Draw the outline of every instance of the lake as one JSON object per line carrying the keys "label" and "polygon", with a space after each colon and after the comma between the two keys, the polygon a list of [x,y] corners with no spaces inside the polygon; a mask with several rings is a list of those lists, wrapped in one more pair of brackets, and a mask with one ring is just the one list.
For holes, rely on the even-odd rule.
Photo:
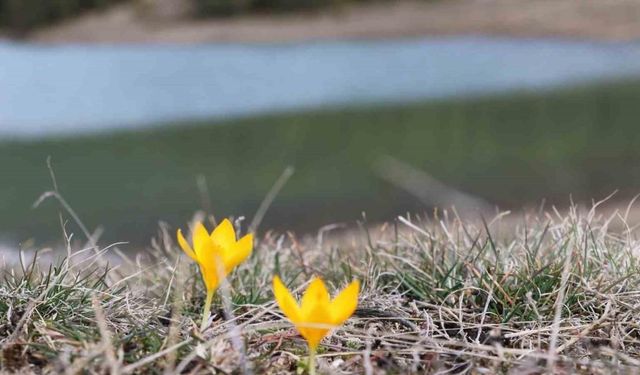
{"label": "lake", "polygon": [[80,45],[58,46],[0,43],[0,138],[39,137],[49,135],[66,135],[154,125],[182,119],[225,118],[271,112],[375,103],[398,103],[455,96],[472,96],[509,90],[538,90],[573,84],[640,76],[640,43],[621,43],[468,37],[457,38],[442,37],[376,41],[347,41],[259,45],[244,44],[176,45],[120,45],[106,46]]}

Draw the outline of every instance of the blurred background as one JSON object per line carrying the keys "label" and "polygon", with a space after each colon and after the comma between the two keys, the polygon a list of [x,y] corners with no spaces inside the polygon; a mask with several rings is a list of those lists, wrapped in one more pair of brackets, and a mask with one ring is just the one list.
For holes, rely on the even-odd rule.
{"label": "blurred background", "polygon": [[331,223],[357,221],[365,211],[370,222],[379,222],[406,212],[427,213],[434,207],[513,209],[598,200],[618,190],[614,200],[625,206],[640,190],[640,2],[632,0],[155,0],[0,0],[0,243],[14,248],[26,243],[48,244],[60,241],[59,202],[50,199],[33,208],[42,193],[54,189],[46,161],[50,157],[59,191],[91,231],[101,226],[106,241],[127,241],[140,246],[147,244],[161,220],[174,227],[183,226],[199,208],[219,216],[253,217],[266,195],[288,167],[294,169],[265,216],[262,227],[306,232]]}

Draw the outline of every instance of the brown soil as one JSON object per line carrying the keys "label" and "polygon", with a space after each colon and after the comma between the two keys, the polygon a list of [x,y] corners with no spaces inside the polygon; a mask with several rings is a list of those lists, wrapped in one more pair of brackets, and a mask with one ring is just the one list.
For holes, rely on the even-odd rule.
{"label": "brown soil", "polygon": [[283,42],[325,39],[382,38],[434,35],[449,35],[472,34],[526,37],[557,37],[614,40],[629,40],[640,39],[640,1],[636,0],[448,0],[430,1],[402,0],[397,2],[346,6],[336,10],[307,14],[296,14],[272,16],[256,15],[201,21],[194,21],[162,10],[153,17],[141,17],[140,7],[129,5],[119,6],[106,12],[86,15],[70,22],[40,30],[31,36],[32,41],[50,43],[78,42],[83,43],[195,43],[218,42]]}

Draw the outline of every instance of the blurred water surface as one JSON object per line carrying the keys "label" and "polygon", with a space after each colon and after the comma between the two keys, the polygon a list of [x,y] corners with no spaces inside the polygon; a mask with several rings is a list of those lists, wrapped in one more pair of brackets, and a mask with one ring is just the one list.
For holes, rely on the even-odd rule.
{"label": "blurred water surface", "polygon": [[158,45],[102,46],[77,45],[69,46],[51,46],[5,43],[0,44],[0,136],[6,138],[69,134],[142,126],[182,119],[231,117],[286,110],[384,102],[400,103],[424,99],[483,94],[516,89],[545,89],[563,85],[618,78],[640,76],[640,43],[603,43],[572,41],[503,39],[466,37],[462,38],[432,38],[374,41],[319,42],[303,44],[243,45],[220,44],[173,46]]}

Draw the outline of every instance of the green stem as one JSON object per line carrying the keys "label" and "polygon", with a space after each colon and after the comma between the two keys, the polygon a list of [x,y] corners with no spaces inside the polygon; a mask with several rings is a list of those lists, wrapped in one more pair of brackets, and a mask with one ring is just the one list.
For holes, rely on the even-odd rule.
{"label": "green stem", "polygon": [[309,348],[309,354],[308,365],[309,375],[315,375],[316,373],[316,350],[312,348]]}
{"label": "green stem", "polygon": [[208,293],[207,294],[204,307],[202,321],[201,325],[200,330],[203,331],[205,330],[207,322],[210,316],[210,313],[212,301],[214,293],[214,292],[215,291],[211,290],[206,292]]}

